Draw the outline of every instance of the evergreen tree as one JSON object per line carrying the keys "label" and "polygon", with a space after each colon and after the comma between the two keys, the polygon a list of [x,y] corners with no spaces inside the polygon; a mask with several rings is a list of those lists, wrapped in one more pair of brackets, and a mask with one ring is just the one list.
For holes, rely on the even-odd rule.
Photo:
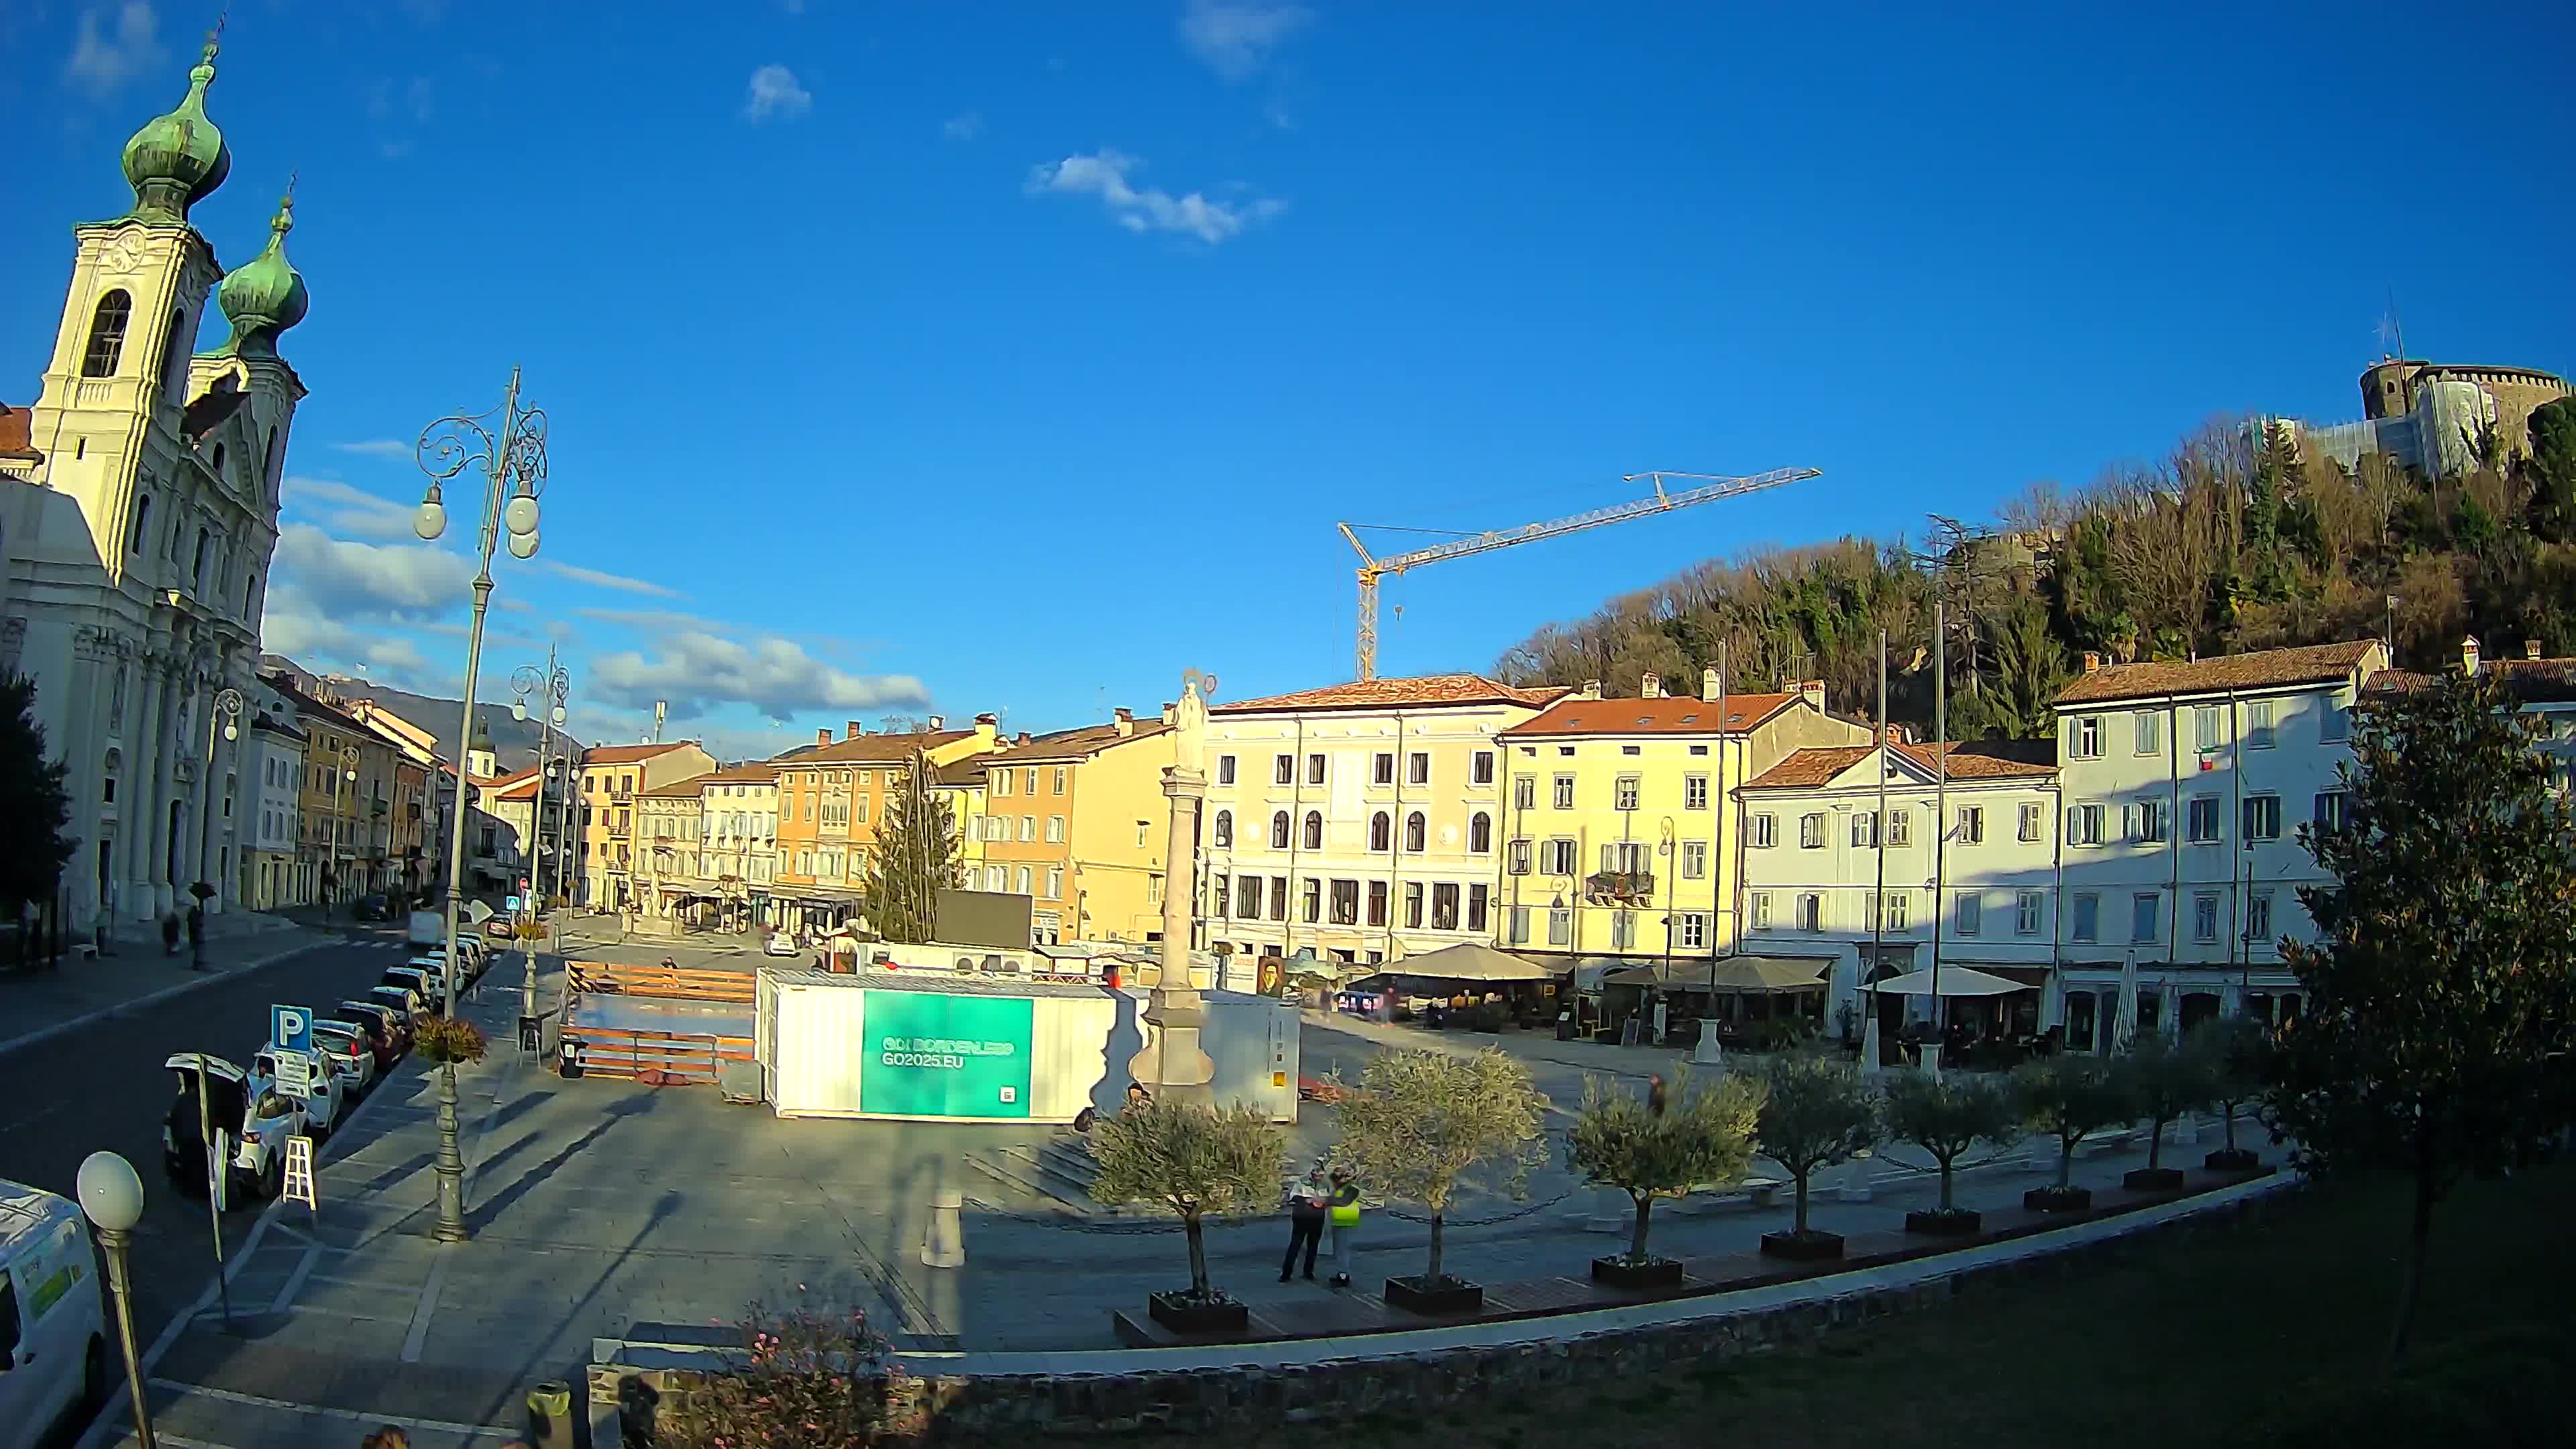
{"label": "evergreen tree", "polygon": [[936,938],[936,891],[956,888],[961,882],[961,842],[950,801],[930,788],[928,757],[916,751],[889,798],[887,812],[870,856],[865,887],[867,916],[879,936],[888,942],[921,943]]}
{"label": "evergreen tree", "polygon": [[2312,1174],[2392,1170],[2412,1178],[2411,1243],[2388,1353],[2402,1355],[2420,1296],[2435,1204],[2466,1174],[2497,1174],[2529,1160],[2568,1119],[2554,1054],[2564,1053],[2576,1015],[2576,812],[2552,787],[2531,719],[2512,712],[2500,671],[2489,669],[2372,701],[2355,722],[2352,763],[2339,767],[2348,803],[2340,826],[2301,826],[2300,839],[2333,884],[2298,891],[2317,926],[2317,944],[2286,940],[2283,954],[2305,989],[2308,1010],[2279,1036],[2265,1118]]}
{"label": "evergreen tree", "polygon": [[51,902],[75,845],[65,832],[71,813],[64,762],[49,760],[43,728],[34,715],[35,686],[31,678],[0,674],[0,900],[14,904]]}
{"label": "evergreen tree", "polygon": [[2576,542],[2576,397],[2562,397],[2532,412],[2527,422],[2530,452],[2523,465],[2532,488],[2531,514],[2534,532],[2556,544]]}

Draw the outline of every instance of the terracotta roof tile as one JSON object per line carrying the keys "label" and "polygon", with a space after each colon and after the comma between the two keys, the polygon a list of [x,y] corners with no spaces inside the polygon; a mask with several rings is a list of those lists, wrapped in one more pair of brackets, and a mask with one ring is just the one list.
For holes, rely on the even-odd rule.
{"label": "terracotta roof tile", "polygon": [[694,745],[696,741],[679,741],[670,743],[605,746],[592,747],[582,752],[582,767],[635,763],[654,758],[662,754]]}
{"label": "terracotta roof tile", "polygon": [[814,747],[790,756],[796,768],[832,764],[871,764],[907,760],[918,750],[932,749],[969,737],[973,731],[947,731],[865,735]]}
{"label": "terracotta roof tile", "polygon": [[1513,687],[1470,672],[1405,678],[1384,678],[1343,684],[1211,706],[1211,714],[1432,707],[1503,703],[1543,708],[1561,698],[1570,686]]}
{"label": "terracotta roof tile", "polygon": [[2059,693],[2058,706],[2220,691],[2325,683],[2347,678],[2380,646],[2374,639],[2261,651],[2199,660],[2106,665],[2078,677]]}
{"label": "terracotta roof tile", "polygon": [[[2502,673],[2507,693],[2519,703],[2563,702],[2576,700],[2576,658],[2510,658],[2482,660],[2480,668]],[[2442,675],[2391,669],[2373,674],[2366,692],[2381,695],[2409,692],[2433,685]]]}
{"label": "terracotta roof tile", "polygon": [[1114,725],[1090,725],[1034,737],[1026,744],[1013,746],[978,758],[984,763],[1008,764],[1079,761],[1114,745],[1163,734],[1172,728],[1159,720],[1137,721],[1128,735],[1120,735]]}
{"label": "terracotta roof tile", "polygon": [[700,779],[709,784],[773,784],[782,767],[774,762],[751,762],[722,768]]}
{"label": "terracotta roof tile", "polygon": [[[1562,699],[1537,716],[1502,732],[1502,738],[1561,736],[1656,734],[1700,734],[1717,732],[1716,702],[1687,697],[1661,697],[1652,699]],[[1796,703],[1802,696],[1792,693],[1726,695],[1726,730],[1742,732],[1756,727],[1773,714]]]}
{"label": "terracotta roof tile", "polygon": [[699,796],[705,786],[713,781],[716,776],[711,772],[636,793],[642,798],[691,798]]}
{"label": "terracotta roof tile", "polygon": [[[1979,741],[1947,744],[1947,777],[1954,780],[2049,779],[2057,775],[2053,741]],[[1875,752],[1875,745],[1800,748],[1743,788],[1752,789],[1821,787]],[[1899,743],[1893,748],[1929,773],[1939,770],[1932,745]]]}
{"label": "terracotta roof tile", "polygon": [[42,455],[32,444],[32,416],[29,409],[0,403],[0,457],[21,458],[31,461],[41,459]]}

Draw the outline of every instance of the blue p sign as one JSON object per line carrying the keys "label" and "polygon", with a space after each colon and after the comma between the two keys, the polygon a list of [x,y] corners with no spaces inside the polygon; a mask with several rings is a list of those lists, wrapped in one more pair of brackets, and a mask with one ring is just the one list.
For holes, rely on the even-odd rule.
{"label": "blue p sign", "polygon": [[311,1049],[312,1014],[309,1009],[286,1005],[273,1005],[271,1009],[272,1026],[271,1039],[281,1051],[296,1053],[309,1053]]}

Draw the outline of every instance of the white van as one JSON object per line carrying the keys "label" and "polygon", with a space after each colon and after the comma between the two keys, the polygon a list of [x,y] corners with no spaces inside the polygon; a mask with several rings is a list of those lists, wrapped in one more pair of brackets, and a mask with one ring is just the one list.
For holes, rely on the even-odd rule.
{"label": "white van", "polygon": [[9,1443],[38,1444],[46,1430],[76,1411],[102,1403],[110,1384],[101,1290],[89,1237],[79,1207],[70,1199],[0,1179],[0,1435],[25,1434]]}

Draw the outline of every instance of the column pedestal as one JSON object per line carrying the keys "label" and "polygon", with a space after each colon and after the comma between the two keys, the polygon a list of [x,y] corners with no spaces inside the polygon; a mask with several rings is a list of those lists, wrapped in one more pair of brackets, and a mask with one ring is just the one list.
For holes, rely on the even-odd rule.
{"label": "column pedestal", "polygon": [[1195,853],[1196,823],[1206,784],[1203,775],[1177,767],[1166,768],[1162,787],[1171,807],[1166,852],[1160,975],[1142,1019],[1155,1028],[1153,1039],[1129,1061],[1130,1078],[1145,1085],[1157,1100],[1209,1102],[1215,1065],[1198,1044],[1204,1015],[1190,967],[1192,908],[1196,891]]}

